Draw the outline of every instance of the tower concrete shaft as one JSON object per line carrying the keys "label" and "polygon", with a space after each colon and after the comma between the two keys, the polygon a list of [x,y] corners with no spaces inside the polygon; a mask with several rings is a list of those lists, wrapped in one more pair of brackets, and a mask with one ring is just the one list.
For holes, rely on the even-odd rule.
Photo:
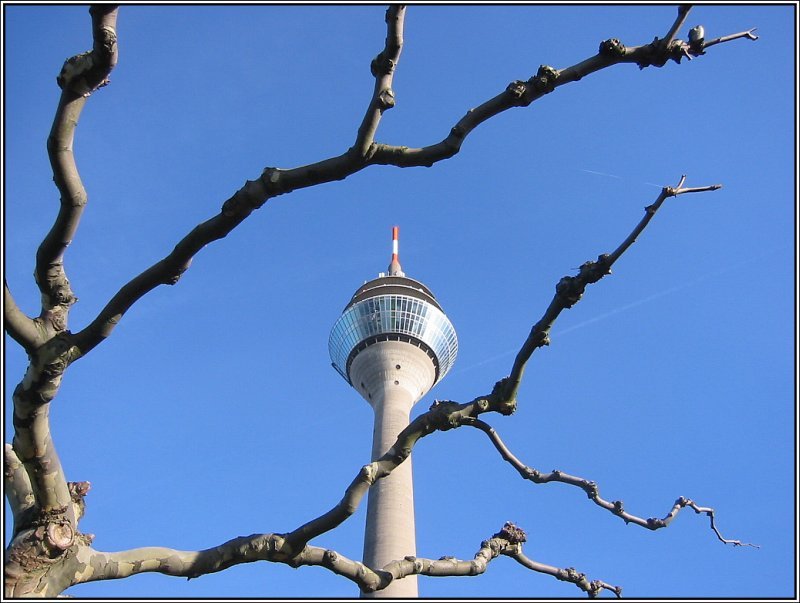
{"label": "tower concrete shaft", "polygon": [[[378,460],[394,445],[400,432],[408,426],[411,408],[433,385],[436,375],[435,367],[425,351],[404,341],[382,341],[366,348],[354,358],[350,368],[350,375],[358,391],[372,406],[374,413],[372,460]],[[371,568],[378,569],[395,560],[400,560],[409,555],[416,556],[416,547],[412,465],[410,456],[393,470],[391,474],[377,481],[369,490],[363,561]],[[376,597],[416,597],[418,593],[417,576],[410,576],[391,584],[386,588],[369,595]]]}

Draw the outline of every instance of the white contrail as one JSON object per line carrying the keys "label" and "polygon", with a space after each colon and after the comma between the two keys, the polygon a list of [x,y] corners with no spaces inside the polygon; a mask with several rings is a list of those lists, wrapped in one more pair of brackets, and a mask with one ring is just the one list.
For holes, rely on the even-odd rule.
{"label": "white contrail", "polygon": [[[634,179],[628,178],[624,178],[620,176],[598,171],[585,169],[581,168],[576,168],[580,171],[591,174],[609,177],[622,180],[635,181]],[[655,187],[660,189],[663,188],[663,185],[656,184],[651,182],[637,181],[643,184]]]}
{"label": "white contrail", "polygon": [[619,307],[608,312],[604,313],[561,330],[555,332],[553,336],[560,336],[585,326],[640,305],[672,293],[685,288],[689,286],[698,280],[702,280],[703,276],[680,285],[658,292],[646,297]]}
{"label": "white contrail", "polygon": [[592,174],[610,177],[618,179],[622,179],[622,177],[602,172],[578,168],[581,171]]}
{"label": "white contrail", "polygon": [[[554,337],[563,335],[627,310],[637,306],[684,289],[704,280],[737,270],[743,265],[759,260],[764,257],[783,250],[789,246],[781,246],[750,257],[717,271],[713,271],[686,281],[681,284],[663,290],[616,308],[610,311],[555,332]],[[454,371],[450,374],[458,374],[516,354],[520,348],[514,348],[466,367]]]}
{"label": "white contrail", "polygon": [[[675,286],[621,306],[612,310],[553,333],[553,337],[558,337],[586,326],[593,323],[603,320],[613,315],[623,312],[639,305],[643,304],[685,288],[704,277],[699,277],[681,285]],[[452,372],[452,375],[461,373],[493,362],[513,355],[517,353],[519,348],[515,348],[506,351],[468,366]]]}

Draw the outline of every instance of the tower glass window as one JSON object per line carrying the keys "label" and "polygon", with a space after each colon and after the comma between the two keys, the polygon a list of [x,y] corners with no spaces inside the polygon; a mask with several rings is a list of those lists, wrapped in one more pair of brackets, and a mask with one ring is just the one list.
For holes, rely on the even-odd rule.
{"label": "tower glass window", "polygon": [[404,294],[390,294],[366,298],[348,306],[333,327],[329,340],[329,351],[333,366],[349,383],[348,362],[352,360],[353,352],[362,349],[378,336],[397,336],[412,343],[426,347],[435,358],[438,366],[437,382],[450,370],[456,358],[458,345],[455,329],[444,313],[432,304]]}

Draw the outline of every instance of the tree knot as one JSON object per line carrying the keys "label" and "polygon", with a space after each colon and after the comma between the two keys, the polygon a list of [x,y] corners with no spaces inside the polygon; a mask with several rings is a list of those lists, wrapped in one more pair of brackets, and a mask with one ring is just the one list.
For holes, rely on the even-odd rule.
{"label": "tree knot", "polygon": [[70,522],[63,517],[67,507],[64,507],[44,512],[37,519],[32,522],[32,527],[35,527],[33,534],[34,538],[39,541],[47,552],[49,557],[52,559],[61,555],[72,546],[75,541],[76,533]]}
{"label": "tree knot", "polygon": [[574,584],[578,584],[586,580],[586,575],[583,573],[578,571],[573,567],[569,567],[559,571],[556,576],[557,580],[569,582]]}
{"label": "tree knot", "polygon": [[507,541],[512,545],[517,545],[525,542],[527,538],[525,531],[511,522],[506,522],[501,530],[492,537],[495,538],[501,538]]}
{"label": "tree knot", "polygon": [[370,68],[371,74],[375,77],[385,76],[393,72],[395,65],[394,61],[388,58],[383,50],[370,62]]}
{"label": "tree knot", "polygon": [[694,52],[691,46],[685,42],[677,39],[669,41],[655,37],[652,43],[638,49],[636,64],[637,64],[641,70],[649,66],[662,67],[670,60],[680,63],[684,57],[691,59],[693,54],[695,57],[703,52]]}
{"label": "tree knot", "polygon": [[522,472],[523,477],[532,481],[535,483],[542,483],[543,481],[541,472],[536,469],[531,467],[525,466]]}
{"label": "tree knot", "polygon": [[604,56],[615,58],[619,58],[625,55],[626,51],[626,47],[622,44],[620,40],[615,38],[611,38],[601,42],[599,48],[599,53]]}
{"label": "tree knot", "polygon": [[114,28],[108,26],[104,26],[99,29],[98,35],[99,41],[99,46],[102,47],[104,54],[109,58],[113,55],[117,42],[117,34]]}
{"label": "tree knot", "polygon": [[510,378],[509,376],[506,376],[496,382],[494,385],[490,396],[495,397],[502,399],[506,397],[509,388]]}
{"label": "tree knot", "polygon": [[649,529],[654,530],[665,527],[667,523],[663,520],[658,518],[651,518],[646,519],[647,526]]}
{"label": "tree knot", "polygon": [[462,409],[462,405],[453,401],[445,401],[435,400],[429,409],[431,422],[435,429],[443,431],[458,427],[462,421],[462,417],[458,411]]}
{"label": "tree knot", "polygon": [[[83,97],[88,97],[95,90],[108,84],[109,80],[107,76],[110,65],[109,59],[116,44],[116,34],[111,28],[103,28],[100,33],[101,39],[100,47],[105,51],[100,54],[90,51],[78,54],[66,60],[56,79],[58,86],[63,90],[69,90]],[[106,47],[110,49],[107,53]]]}
{"label": "tree knot", "polygon": [[515,105],[523,105],[526,92],[527,92],[527,82],[516,80],[506,86],[506,92],[511,98]]}
{"label": "tree knot", "polygon": [[579,277],[565,276],[556,284],[556,295],[560,297],[565,308],[570,308],[580,300],[585,290],[585,283]]}
{"label": "tree knot", "polygon": [[548,65],[540,65],[536,75],[531,78],[529,82],[534,88],[538,92],[542,94],[546,94],[554,90],[559,74],[558,70]]}
{"label": "tree knot", "polygon": [[379,93],[377,99],[380,110],[384,111],[391,108],[395,106],[395,98],[394,91],[390,88],[386,88]]}
{"label": "tree knot", "polygon": [[38,366],[41,376],[47,380],[51,380],[60,377],[69,365],[81,356],[80,350],[74,345],[72,332],[65,330],[56,335],[35,351],[33,357],[34,361]]}
{"label": "tree knot", "polygon": [[323,555],[323,566],[330,568],[334,567],[337,562],[339,558],[338,554],[335,550],[326,549]]}
{"label": "tree knot", "polygon": [[582,279],[587,285],[598,281],[604,276],[611,273],[609,262],[610,254],[600,254],[596,261],[587,261],[580,266],[578,278]]}
{"label": "tree knot", "polygon": [[365,480],[370,486],[376,481],[377,475],[377,467],[376,463],[371,463],[365,465],[361,467],[360,474],[361,478]]}

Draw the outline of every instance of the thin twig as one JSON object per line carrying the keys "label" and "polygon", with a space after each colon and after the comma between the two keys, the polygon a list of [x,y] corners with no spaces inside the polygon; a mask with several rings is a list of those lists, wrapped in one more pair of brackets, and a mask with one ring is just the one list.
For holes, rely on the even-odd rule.
{"label": "thin twig", "polygon": [[758,40],[759,36],[753,33],[758,28],[750,28],[752,29],[737,33],[720,37],[704,42],[703,47],[706,48],[713,46],[717,44],[727,42],[741,38],[746,38],[752,41]]}
{"label": "thin twig", "polygon": [[715,512],[713,508],[707,507],[701,507],[691,500],[685,499],[685,506],[690,506],[697,514],[704,513],[710,518],[710,526],[720,541],[726,544],[731,544],[735,546],[746,546],[756,548],[760,548],[760,546],[752,543],[745,543],[739,540],[724,539],[715,524]]}
{"label": "thin twig", "polygon": [[696,513],[705,513],[710,517],[711,527],[721,542],[738,546],[749,546],[759,549],[758,545],[723,538],[714,523],[714,510],[708,507],[699,507],[692,501],[683,497],[678,498],[664,518],[642,518],[627,512],[621,500],[608,501],[600,497],[597,483],[587,479],[567,474],[559,470],[554,470],[549,473],[543,473],[522,463],[508,448],[494,429],[482,420],[474,419],[463,424],[479,429],[487,435],[504,460],[511,464],[523,478],[538,484],[557,482],[581,488],[594,503],[622,519],[627,524],[631,523],[654,531],[668,526],[682,508],[688,506],[694,509]]}

